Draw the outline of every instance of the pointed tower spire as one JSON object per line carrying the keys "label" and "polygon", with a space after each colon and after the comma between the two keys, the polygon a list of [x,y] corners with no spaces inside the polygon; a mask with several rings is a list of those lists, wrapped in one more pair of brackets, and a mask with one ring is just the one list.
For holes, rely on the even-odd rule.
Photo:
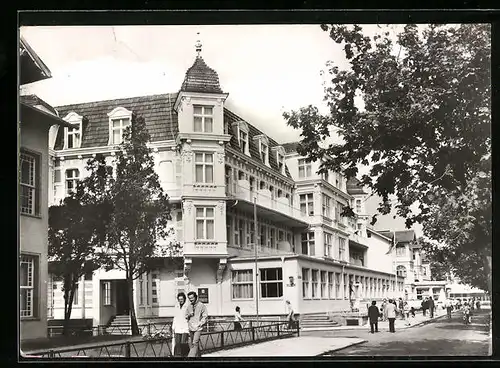
{"label": "pointed tower spire", "polygon": [[201,57],[202,45],[202,44],[199,38],[200,33],[198,32],[197,31],[198,39],[195,45],[196,50],[197,54],[197,58],[199,58]]}

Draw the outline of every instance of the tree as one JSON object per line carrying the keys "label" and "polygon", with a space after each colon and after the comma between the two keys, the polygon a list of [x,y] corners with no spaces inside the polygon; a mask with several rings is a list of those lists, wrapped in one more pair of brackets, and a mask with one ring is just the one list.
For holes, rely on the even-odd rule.
{"label": "tree", "polygon": [[[101,261],[105,269],[120,269],[125,271],[128,288],[130,313],[133,335],[139,334],[133,298],[133,284],[136,279],[151,269],[151,262],[155,257],[170,256],[178,254],[179,244],[173,241],[167,244],[166,240],[170,233],[167,227],[169,219],[171,221],[170,207],[167,194],[163,192],[154,168],[154,161],[151,150],[147,145],[150,138],[143,118],[134,114],[130,126],[124,131],[124,140],[115,160],[116,167],[115,178],[111,173],[111,169],[100,154],[89,165],[90,174],[87,179],[86,192],[89,197],[96,198],[96,202],[109,204],[111,210],[102,216],[107,216],[106,235],[106,241],[101,252]],[[107,206],[101,207],[106,210]]]}
{"label": "tree", "polygon": [[[325,85],[325,98],[330,110],[329,116],[320,114],[318,108],[311,106],[283,114],[289,125],[302,131],[298,153],[321,162],[320,173],[329,170],[341,172],[348,178],[357,176],[359,164],[370,166],[369,173],[361,176],[361,183],[382,198],[378,211],[384,215],[392,210],[391,197],[395,197],[397,214],[405,219],[408,228],[418,221],[430,237],[441,240],[451,251],[455,246],[455,234],[447,231],[448,226],[432,226],[441,221],[454,219],[460,223],[467,222],[464,244],[486,262],[488,255],[486,248],[491,247],[491,197],[487,200],[487,188],[491,187],[490,166],[491,162],[490,107],[491,102],[490,51],[490,26],[485,24],[467,24],[456,26],[430,25],[421,32],[416,25],[409,24],[398,34],[395,44],[387,32],[370,37],[364,35],[360,26],[321,25],[322,29],[339,45],[343,45],[345,57],[350,65],[349,70],[341,70],[332,61],[328,64],[332,83]],[[454,207],[445,213],[435,203],[444,204],[451,197],[461,203],[475,191],[470,185],[479,176],[485,176],[476,182],[485,200],[471,206],[466,219],[460,219],[466,213]],[[331,127],[338,127],[343,141],[339,143],[325,143],[330,137]],[[358,107],[355,102],[355,96],[361,96],[365,107]],[[449,260],[459,262],[460,256]]]}
{"label": "tree", "polygon": [[78,283],[82,276],[95,270],[99,267],[97,248],[104,239],[105,219],[98,214],[105,212],[103,208],[97,209],[103,205],[88,202],[82,184],[78,184],[76,192],[67,197],[58,205],[49,207],[48,256],[54,266],[53,272],[56,277],[62,278],[63,282],[62,290],[64,297],[64,315],[63,334],[67,336],[74,298]]}

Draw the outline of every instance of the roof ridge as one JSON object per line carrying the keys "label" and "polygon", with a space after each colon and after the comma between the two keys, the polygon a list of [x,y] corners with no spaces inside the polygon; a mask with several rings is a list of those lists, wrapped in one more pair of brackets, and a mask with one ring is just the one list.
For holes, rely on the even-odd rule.
{"label": "roof ridge", "polygon": [[161,96],[175,95],[179,93],[177,92],[168,92],[170,93],[155,94],[147,95],[143,95],[128,97],[123,97],[111,99],[103,100],[98,100],[83,102],[69,104],[56,106],[55,108],[66,108],[70,106],[79,106],[87,104],[103,103],[107,103],[116,101],[121,100],[128,100],[140,98],[160,97]]}

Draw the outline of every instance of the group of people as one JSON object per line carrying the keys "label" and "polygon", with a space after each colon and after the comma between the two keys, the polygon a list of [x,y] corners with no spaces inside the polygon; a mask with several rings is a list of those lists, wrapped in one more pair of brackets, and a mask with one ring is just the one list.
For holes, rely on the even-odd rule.
{"label": "group of people", "polygon": [[203,328],[207,322],[208,316],[207,310],[205,305],[199,301],[196,292],[192,291],[187,294],[190,303],[186,303],[186,297],[185,293],[179,293],[177,297],[178,303],[174,317],[172,327],[174,334],[173,345],[174,356],[179,357],[200,357],[200,338]]}
{"label": "group of people", "polygon": [[423,315],[424,316],[426,316],[426,312],[429,311],[430,318],[433,318],[436,308],[436,306],[433,298],[429,297],[427,297],[422,300],[421,304]]}
{"label": "group of people", "polygon": [[376,301],[372,301],[371,306],[368,307],[368,315],[370,323],[370,332],[373,333],[378,332],[378,324],[379,320],[386,321],[388,320],[389,324],[389,332],[395,333],[395,321],[398,316],[402,319],[405,320],[407,325],[410,325],[410,317],[415,317],[415,309],[409,305],[407,301],[403,301],[400,297],[399,300],[391,299],[384,299],[380,308],[376,305]]}

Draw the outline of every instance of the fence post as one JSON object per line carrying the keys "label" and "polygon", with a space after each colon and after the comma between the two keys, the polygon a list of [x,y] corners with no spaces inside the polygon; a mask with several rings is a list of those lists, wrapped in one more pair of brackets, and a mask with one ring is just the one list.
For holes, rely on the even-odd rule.
{"label": "fence post", "polygon": [[252,340],[253,341],[255,341],[255,327],[252,326],[251,328]]}
{"label": "fence post", "polygon": [[280,328],[281,324],[279,323],[276,325],[277,329],[277,335],[279,338],[280,334]]}
{"label": "fence post", "polygon": [[54,358],[55,357],[55,353],[54,350],[50,350],[49,353],[49,358]]}
{"label": "fence post", "polygon": [[126,342],[125,351],[125,357],[130,358],[131,356],[131,344],[130,342]]}
{"label": "fence post", "polygon": [[221,348],[225,347],[224,346],[224,330],[222,330],[221,333]]}
{"label": "fence post", "polygon": [[149,321],[148,323],[147,329],[148,333],[148,336],[152,335],[151,334],[151,325]]}
{"label": "fence post", "polygon": [[295,322],[296,324],[297,332],[297,336],[300,336],[300,322],[298,318]]}

